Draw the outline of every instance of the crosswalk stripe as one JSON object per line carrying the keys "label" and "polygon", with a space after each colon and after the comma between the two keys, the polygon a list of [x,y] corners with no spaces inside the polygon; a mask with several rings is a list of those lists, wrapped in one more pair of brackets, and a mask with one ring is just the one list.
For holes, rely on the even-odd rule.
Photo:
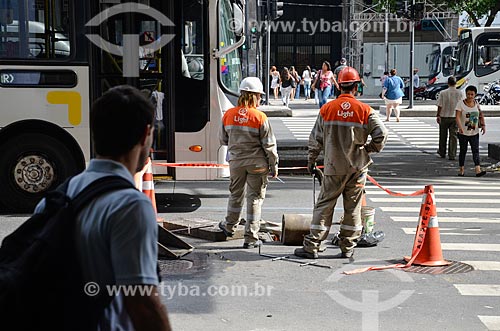
{"label": "crosswalk stripe", "polygon": [[[488,236],[489,234],[472,233],[470,232],[466,233],[454,232],[448,232],[453,229],[440,227],[440,235],[443,236],[453,235],[454,236]],[[416,228],[401,228],[404,232],[406,234],[411,235],[415,235],[416,231]],[[456,230],[458,229],[454,229],[452,230]]]}
{"label": "crosswalk stripe", "polygon": [[442,243],[441,245],[442,250],[452,250],[473,251],[492,251],[499,252],[500,250],[500,244],[492,244],[472,243]]}
{"label": "crosswalk stripe", "polygon": [[492,284],[454,284],[454,285],[460,293],[461,295],[470,296],[500,296],[500,285]]}
{"label": "crosswalk stripe", "polygon": [[[407,202],[411,203],[416,202],[421,202],[421,198],[408,197],[398,198],[390,197],[385,198],[370,198],[371,201],[376,202],[385,202],[392,203]],[[464,198],[439,198],[437,195],[436,200],[436,204],[443,203],[459,203],[464,204]],[[495,204],[495,203],[499,204],[499,210],[500,208],[500,198],[494,199],[488,199],[482,198],[479,200],[475,200],[473,204]]]}
{"label": "crosswalk stripe", "polygon": [[500,262],[494,261],[460,261],[466,264],[468,264],[474,267],[474,269],[484,271],[500,271]]}
{"label": "crosswalk stripe", "polygon": [[[475,191],[477,192],[470,192],[467,194],[469,198],[473,198],[477,196],[500,196],[500,192],[488,192],[490,191],[483,192],[479,192]],[[435,194],[435,195],[437,199],[441,196],[464,196],[463,192],[441,191]],[[367,199],[372,200],[374,200],[369,196],[376,195],[387,195],[386,191],[378,190],[366,190],[367,194],[366,195]],[[465,200],[461,199],[462,203]],[[442,200],[440,199],[439,198],[438,202]],[[500,200],[497,200],[497,202],[500,202]]]}
{"label": "crosswalk stripe", "polygon": [[[479,185],[433,185],[435,191],[439,190],[443,190],[450,189],[454,191],[460,190],[467,189],[467,193],[463,192],[464,196],[468,196],[475,190],[479,190],[490,189],[498,191],[498,184],[489,184],[485,181],[484,184]],[[425,187],[425,184],[413,185],[399,185],[395,186],[390,184],[383,185],[383,186],[392,190],[397,189],[421,189]],[[371,184],[367,184],[373,189],[377,187]]]}
{"label": "crosswalk stripe", "polygon": [[[439,216],[440,213],[477,213],[475,214],[484,213],[498,213],[499,208],[477,208],[471,207],[473,208],[455,207],[444,207],[440,208],[438,204],[437,212]],[[404,207],[399,207],[386,206],[382,207],[378,207],[383,211],[386,212],[399,212],[416,213],[418,214],[420,210],[420,206],[418,207],[410,207],[412,206]]]}
{"label": "crosswalk stripe", "polygon": [[[496,224],[500,224],[500,218],[473,218],[451,217],[438,217],[438,222],[441,223],[475,223]],[[391,219],[395,222],[413,222],[417,223],[419,216],[409,217],[404,217],[392,216]]]}
{"label": "crosswalk stripe", "polygon": [[491,331],[496,331],[500,330],[500,316],[490,316],[478,315],[478,317],[485,326]]}

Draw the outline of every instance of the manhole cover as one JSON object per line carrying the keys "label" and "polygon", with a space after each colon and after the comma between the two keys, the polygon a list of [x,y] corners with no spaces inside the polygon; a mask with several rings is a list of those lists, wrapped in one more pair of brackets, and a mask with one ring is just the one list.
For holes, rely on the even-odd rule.
{"label": "manhole cover", "polygon": [[408,272],[426,274],[456,274],[469,272],[475,269],[472,266],[464,263],[455,261],[451,261],[451,264],[447,266],[438,267],[416,266],[416,265],[403,269],[404,271]]}
{"label": "manhole cover", "polygon": [[158,263],[160,268],[161,274],[166,274],[170,275],[175,274],[182,274],[189,273],[190,269],[192,269],[194,265],[193,261],[187,260],[159,260]]}

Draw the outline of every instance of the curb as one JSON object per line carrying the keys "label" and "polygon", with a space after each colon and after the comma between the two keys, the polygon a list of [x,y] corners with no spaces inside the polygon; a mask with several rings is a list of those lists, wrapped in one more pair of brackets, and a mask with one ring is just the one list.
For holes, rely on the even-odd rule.
{"label": "curb", "polygon": [[500,144],[488,144],[488,157],[496,160],[500,160]]}
{"label": "curb", "polygon": [[289,107],[283,106],[263,105],[258,107],[258,111],[259,110],[265,113],[267,117],[292,117],[292,111]]}
{"label": "curb", "polygon": [[[412,109],[405,109],[403,105],[400,109],[400,117],[435,117],[437,112],[437,106],[416,106]],[[483,112],[485,117],[500,117],[500,106],[480,106]],[[379,106],[379,111],[380,115],[386,115],[386,106],[384,105]]]}

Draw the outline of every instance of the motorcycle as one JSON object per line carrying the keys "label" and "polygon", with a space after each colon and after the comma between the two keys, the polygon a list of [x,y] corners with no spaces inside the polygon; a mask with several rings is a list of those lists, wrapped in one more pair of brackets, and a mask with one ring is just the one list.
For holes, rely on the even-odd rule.
{"label": "motorcycle", "polygon": [[500,80],[499,80],[492,82],[484,86],[484,94],[481,94],[476,97],[478,99],[478,103],[482,105],[496,105],[500,104]]}

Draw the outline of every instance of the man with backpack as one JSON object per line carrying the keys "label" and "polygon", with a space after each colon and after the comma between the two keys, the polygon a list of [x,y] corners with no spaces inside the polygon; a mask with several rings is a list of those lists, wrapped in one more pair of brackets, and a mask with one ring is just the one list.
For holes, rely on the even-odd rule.
{"label": "man with backpack", "polygon": [[[47,232],[60,232],[48,241],[56,245],[67,236],[67,250],[74,250],[74,256],[61,253],[61,261],[52,261],[55,253],[47,260],[54,265],[54,270],[43,271],[44,280],[33,280],[42,282],[40,290],[32,294],[34,301],[42,293],[47,306],[52,305],[52,311],[41,314],[36,311],[12,312],[22,316],[26,314],[26,321],[19,320],[15,330],[33,329],[26,325],[30,318],[36,319],[40,330],[48,326],[52,330],[171,330],[166,311],[160,300],[157,289],[159,282],[157,271],[157,228],[155,212],[148,197],[134,188],[133,175],[144,166],[152,144],[154,128],[154,106],[136,89],[129,86],[119,86],[111,89],[95,102],[92,108],[91,125],[93,142],[97,157],[90,162],[86,170],[65,183],[65,199],[74,211],[67,212],[63,223],[72,225],[64,231],[61,225],[41,231],[42,237]],[[66,205],[59,205],[49,196],[40,202],[31,218],[3,242],[0,257],[0,268],[15,274],[17,265],[8,256],[13,246],[22,244],[22,226],[28,227],[31,220],[44,214],[54,215],[59,210],[67,209]],[[83,293],[90,297],[103,298],[81,308]],[[40,243],[36,242],[27,246],[23,253],[28,258],[36,254],[28,251],[31,246]],[[60,221],[61,216],[49,216],[44,220],[49,222]],[[20,286],[17,295],[23,295],[23,287],[30,287],[27,281],[24,286]],[[45,266],[41,265],[28,273],[36,273]],[[82,199],[83,191],[90,194],[91,198]],[[96,194],[98,181],[101,185],[100,196]],[[18,261],[19,269],[30,270]],[[2,277],[0,285],[4,287],[7,282]],[[110,178],[123,183],[117,186]],[[47,310],[42,304],[38,307],[40,311]],[[54,288],[53,292],[44,290],[49,286]],[[41,244],[40,250],[51,250]],[[71,273],[69,267],[80,271]],[[42,283],[48,279],[51,284]]]}

